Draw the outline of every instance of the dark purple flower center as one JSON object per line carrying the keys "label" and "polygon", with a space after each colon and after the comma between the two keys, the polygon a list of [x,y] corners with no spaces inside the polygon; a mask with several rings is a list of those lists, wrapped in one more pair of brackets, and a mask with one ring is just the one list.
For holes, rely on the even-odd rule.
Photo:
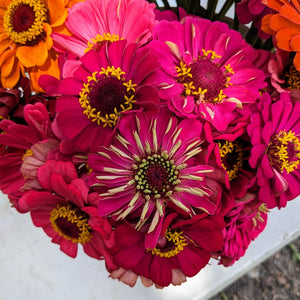
{"label": "dark purple flower center", "polygon": [[181,60],[180,65],[176,67],[177,75],[177,81],[184,86],[183,97],[189,96],[193,96],[197,105],[203,101],[208,102],[217,103],[222,101],[226,97],[223,93],[223,89],[230,85],[230,76],[234,73],[230,66],[231,65],[224,66],[224,72],[214,60],[220,58],[214,51],[208,51],[202,50],[204,56],[200,56],[195,60],[188,64],[187,64]]}
{"label": "dark purple flower center", "polygon": [[19,33],[20,32],[26,31],[31,28],[35,20],[35,13],[32,7],[28,5],[24,4],[25,5],[20,5],[15,11],[12,17],[12,23],[14,31]]}
{"label": "dark purple flower center", "polygon": [[115,68],[112,66],[106,69],[102,68],[101,72],[96,72],[88,77],[88,84],[85,84],[80,93],[79,103],[83,109],[83,113],[93,122],[97,122],[98,125],[108,126],[112,127],[116,125],[118,119],[122,112],[127,111],[132,109],[135,102],[134,97],[136,84],[131,83],[131,80],[125,82],[124,73],[120,68]]}
{"label": "dark purple flower center", "polygon": [[273,166],[276,169],[280,172],[286,171],[288,173],[292,172],[299,167],[300,159],[300,142],[299,140],[292,131],[287,132],[285,131],[280,131],[277,135],[273,135],[267,149],[267,154],[269,158],[270,162]]}
{"label": "dark purple flower center", "polygon": [[48,22],[48,12],[46,8],[42,2],[38,0],[24,1],[26,0],[14,0],[10,2],[5,13],[4,18],[3,26],[5,31],[12,41],[18,44],[26,45],[30,45],[35,44],[45,37],[45,34],[43,24]]}
{"label": "dark purple flower center", "polygon": [[222,163],[222,165],[227,172],[229,177],[229,180],[232,180],[238,177],[238,173],[241,168],[242,170],[243,164],[243,152],[241,147],[238,142],[232,142],[225,140],[220,140],[219,142],[218,140],[219,151]]}
{"label": "dark purple flower center", "polygon": [[70,240],[75,243],[79,243],[83,244],[89,241],[91,237],[91,232],[92,230],[88,223],[89,216],[83,211],[73,205],[69,203],[70,204],[65,204],[59,205],[51,211],[50,216],[50,220],[53,227],[56,232],[63,237],[68,240]]}
{"label": "dark purple flower center", "polygon": [[178,182],[178,172],[174,163],[170,160],[163,154],[154,154],[148,156],[141,161],[136,170],[135,176],[136,184],[136,188],[144,193],[146,197],[155,198],[160,198],[168,193],[168,192],[173,190]]}

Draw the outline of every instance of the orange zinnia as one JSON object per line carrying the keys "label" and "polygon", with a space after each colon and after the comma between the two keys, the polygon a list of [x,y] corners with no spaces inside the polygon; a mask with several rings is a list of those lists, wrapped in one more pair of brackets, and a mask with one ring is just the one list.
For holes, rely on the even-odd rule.
{"label": "orange zinnia", "polygon": [[53,31],[64,32],[64,22],[67,16],[67,9],[79,0],[68,1],[64,0],[0,0],[0,56],[1,82],[4,88],[13,88],[18,82],[21,72],[24,76],[26,71],[29,74],[33,90],[38,91],[42,91],[38,84],[38,79],[41,74],[46,73],[59,78],[59,70],[57,62],[57,56],[55,52],[52,48],[53,42],[50,36]]}
{"label": "orange zinnia", "polygon": [[300,71],[300,0],[262,0],[264,4],[278,12],[278,13],[268,15],[263,18],[262,23],[262,30],[266,32],[275,36],[277,47],[283,50],[291,52],[296,52],[294,60],[294,64],[296,69]]}

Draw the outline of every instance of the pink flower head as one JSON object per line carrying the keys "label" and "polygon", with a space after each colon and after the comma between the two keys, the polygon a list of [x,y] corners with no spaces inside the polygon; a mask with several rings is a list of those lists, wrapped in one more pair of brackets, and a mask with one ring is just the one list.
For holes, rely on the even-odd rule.
{"label": "pink flower head", "polygon": [[171,22],[161,21],[152,32],[155,41],[151,42],[160,54],[163,68],[166,74],[165,79],[166,83],[161,96],[167,100],[168,107],[180,117],[195,118],[201,118],[211,122],[216,129],[220,131],[226,130],[227,126],[235,119],[244,112],[243,107],[259,98],[259,89],[266,87],[264,73],[253,65],[254,52],[252,48],[244,41],[239,33],[229,29],[225,23],[209,21],[205,19],[186,17],[184,24],[175,21]]}
{"label": "pink flower head", "polygon": [[254,25],[258,30],[258,34],[261,39],[266,39],[270,37],[270,35],[265,33],[261,29],[261,22],[263,17],[273,12],[273,10],[268,7],[264,4],[263,4],[261,0],[243,0],[237,4],[236,9],[236,13],[238,17],[239,22],[243,24],[247,24],[251,22],[252,21],[254,21]]}
{"label": "pink flower head", "polygon": [[[155,247],[161,229],[162,223],[168,209],[173,209],[186,216],[193,216],[195,211],[202,210],[210,214],[214,214],[218,206],[222,190],[221,185],[215,184],[214,169],[202,163],[197,156],[201,149],[201,142],[200,136],[202,129],[202,123],[197,120],[184,120],[180,122],[166,110],[162,109],[156,117],[150,118],[143,112],[124,117],[121,121],[115,138],[108,148],[100,147],[97,153],[89,155],[88,164],[92,170],[89,182],[93,188],[100,192],[99,213],[102,216],[112,215],[117,220],[130,220],[135,223],[135,228],[141,231],[145,224],[147,232],[145,247]],[[214,189],[213,191],[207,186],[206,179],[208,173],[210,177],[209,182]]]}
{"label": "pink flower head", "polygon": [[53,125],[54,131],[60,139],[63,139],[62,150],[66,142],[68,147],[77,151],[92,151],[97,149],[98,145],[108,145],[121,116],[138,110],[149,109],[149,113],[153,113],[157,110],[156,105],[159,101],[158,91],[156,87],[159,74],[159,64],[157,56],[147,47],[140,48],[134,43],[129,44],[124,40],[104,45],[99,52],[90,50],[80,60],[81,64],[71,76],[60,81],[50,76],[42,76],[39,83],[48,92],[53,94],[55,90],[60,96],[57,101],[57,115]]}
{"label": "pink flower head", "polygon": [[38,178],[43,188],[42,192],[33,190],[25,192],[19,203],[22,208],[30,211],[33,223],[38,227],[42,227],[46,234],[52,238],[52,242],[59,244],[62,251],[73,258],[77,255],[78,244],[82,244],[85,253],[94,258],[100,259],[104,257],[110,262],[107,247],[112,246],[112,229],[108,221],[98,216],[97,211],[97,205],[99,197],[97,193],[90,193],[88,188],[82,179],[78,179],[75,168],[71,162],[49,161],[38,169]]}
{"label": "pink flower head", "polygon": [[266,204],[268,208],[280,207],[285,207],[288,201],[293,199],[300,194],[300,142],[299,138],[300,132],[300,102],[293,103],[288,93],[281,93],[279,101],[272,103],[270,95],[266,93],[262,97],[257,112],[252,114],[252,120],[248,127],[248,131],[251,141],[252,147],[249,162],[250,166],[257,169],[258,200]]}
{"label": "pink flower head", "polygon": [[170,284],[178,285],[186,280],[186,276],[191,277],[196,275],[200,270],[206,266],[211,256],[211,252],[220,251],[223,246],[223,239],[221,231],[224,227],[224,222],[222,217],[218,216],[208,216],[204,213],[187,220],[176,219],[172,222],[177,214],[172,214],[168,215],[163,225],[162,234],[156,247],[145,249],[144,244],[144,233],[135,230],[131,225],[121,225],[116,228],[115,233],[116,246],[112,249],[113,255],[113,260],[115,264],[126,270],[130,270],[136,274],[149,279],[159,287],[164,287]]}
{"label": "pink flower head", "polygon": [[264,229],[267,223],[267,217],[268,209],[266,209],[265,205],[259,203],[251,197],[247,196],[236,203],[236,205],[225,217],[226,226],[223,231],[224,239],[224,247],[221,256],[220,264],[227,266],[233,265],[238,259],[244,255],[249,245]]}
{"label": "pink flower head", "polygon": [[65,24],[72,34],[72,36],[68,36],[57,33],[52,33],[52,38],[54,42],[54,46],[59,50],[67,51],[72,53],[79,57],[83,56],[85,52],[93,48],[95,49],[101,47],[104,42],[113,42],[118,40],[125,39],[130,43],[134,43],[145,44],[151,37],[151,32],[155,24],[155,18],[154,9],[155,5],[144,0],[87,0],[78,3],[71,8],[68,13],[68,17]]}
{"label": "pink flower head", "polygon": [[21,125],[9,120],[2,120],[0,123],[0,128],[3,132],[0,136],[0,142],[4,147],[4,149],[0,156],[0,187],[3,192],[8,194],[18,192],[20,188],[24,185],[25,179],[20,170],[20,168],[26,156],[31,156],[32,152],[31,147],[40,141],[44,141],[53,138],[54,136],[51,130],[51,122],[46,107],[41,103],[37,103],[33,105],[29,104],[25,106],[24,110],[25,120],[28,125]]}

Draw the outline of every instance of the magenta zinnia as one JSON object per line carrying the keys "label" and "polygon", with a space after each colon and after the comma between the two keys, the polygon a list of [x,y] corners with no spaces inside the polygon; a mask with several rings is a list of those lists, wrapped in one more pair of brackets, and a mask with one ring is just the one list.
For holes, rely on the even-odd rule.
{"label": "magenta zinnia", "polygon": [[285,207],[288,201],[293,199],[300,194],[300,142],[299,138],[300,130],[300,102],[293,103],[288,93],[281,93],[278,101],[272,103],[269,94],[264,94],[258,107],[258,111],[252,115],[252,120],[248,127],[248,132],[253,146],[251,150],[251,155],[249,159],[250,166],[257,169],[258,200],[266,204],[269,209],[276,207],[280,208]]}
{"label": "magenta zinnia", "polygon": [[89,181],[92,187],[100,192],[99,212],[101,216],[111,215],[118,220],[131,220],[135,223],[135,228],[139,230],[147,223],[146,247],[155,247],[164,217],[167,209],[174,209],[187,216],[193,216],[198,209],[213,214],[216,210],[221,194],[220,188],[216,185],[216,189],[213,193],[207,186],[205,176],[209,173],[213,177],[213,168],[201,163],[197,156],[201,151],[201,141],[200,136],[203,125],[197,120],[184,120],[180,122],[167,111],[163,109],[156,118],[147,118],[144,112],[126,116],[120,121],[119,130],[112,144],[107,148],[99,148],[98,153],[89,155],[88,165],[92,168],[93,172]]}
{"label": "magenta zinnia", "polygon": [[98,52],[93,50],[86,53],[80,60],[80,64],[72,75],[59,81],[49,76],[41,76],[40,83],[49,94],[56,92],[62,96],[58,98],[56,109],[58,114],[54,123],[54,131],[61,139],[74,141],[74,148],[83,151],[90,151],[100,145],[107,145],[122,115],[138,110],[149,109],[149,113],[155,113],[156,105],[159,101],[158,92],[156,85],[159,75],[159,65],[157,57],[149,47],[140,48],[134,43],[129,44],[124,40],[104,45]]}
{"label": "magenta zinnia", "polygon": [[166,71],[165,85],[163,97],[167,100],[169,108],[179,116],[187,118],[202,118],[212,123],[217,130],[226,130],[228,124],[237,117],[236,113],[243,114],[244,105],[254,102],[259,95],[259,89],[266,87],[263,71],[253,66],[254,53],[252,48],[244,41],[239,33],[229,29],[227,25],[223,23],[187,17],[184,23],[162,21],[153,29],[153,44],[161,54],[162,68]]}

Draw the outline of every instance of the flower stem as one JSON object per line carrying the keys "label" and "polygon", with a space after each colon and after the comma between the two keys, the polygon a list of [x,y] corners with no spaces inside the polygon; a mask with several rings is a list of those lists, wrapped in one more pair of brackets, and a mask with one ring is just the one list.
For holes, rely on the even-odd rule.
{"label": "flower stem", "polygon": [[214,19],[215,20],[221,20],[221,22],[224,18],[226,14],[232,5],[235,1],[233,0],[226,0],[226,1],[220,11]]}

